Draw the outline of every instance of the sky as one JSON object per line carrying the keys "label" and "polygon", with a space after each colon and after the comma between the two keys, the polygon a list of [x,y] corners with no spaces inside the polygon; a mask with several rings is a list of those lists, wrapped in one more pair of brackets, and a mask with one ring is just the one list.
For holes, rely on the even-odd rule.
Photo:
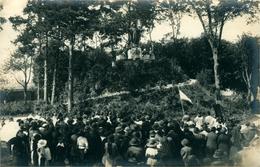
{"label": "sky", "polygon": [[[3,25],[3,31],[0,32],[0,77],[8,78],[9,84],[17,86],[12,74],[1,74],[1,69],[10,56],[10,54],[15,48],[11,42],[16,38],[17,34],[12,28],[11,24],[8,22]],[[235,42],[239,38],[237,37],[245,33],[253,35],[260,36],[260,22],[255,23],[253,24],[247,25],[244,18],[239,18],[226,24],[223,31],[223,39]],[[181,23],[180,33],[180,37],[186,37],[191,38],[200,36],[202,32],[202,28],[200,23],[198,19],[187,16],[184,16]],[[0,13],[0,15],[7,18],[11,16],[21,15],[24,7],[26,6],[27,0],[0,0],[0,4],[3,4],[3,9]],[[170,32],[171,30],[170,26],[166,22],[161,24],[157,24],[155,28],[152,33],[152,38],[157,41],[161,39],[165,34]],[[20,75],[15,75],[18,77]]]}

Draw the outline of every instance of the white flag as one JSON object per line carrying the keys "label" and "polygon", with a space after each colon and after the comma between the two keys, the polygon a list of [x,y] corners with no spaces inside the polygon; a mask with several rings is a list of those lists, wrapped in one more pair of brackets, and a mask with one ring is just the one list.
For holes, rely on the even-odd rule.
{"label": "white flag", "polygon": [[188,96],[187,98],[187,94],[186,96],[181,90],[179,90],[180,100],[189,101],[191,104],[192,102],[191,100]]}

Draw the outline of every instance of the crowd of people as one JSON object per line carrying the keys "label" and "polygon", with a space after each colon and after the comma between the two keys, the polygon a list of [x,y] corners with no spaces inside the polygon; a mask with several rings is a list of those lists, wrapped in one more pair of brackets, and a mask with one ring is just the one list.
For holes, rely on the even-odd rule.
{"label": "crowd of people", "polygon": [[215,166],[236,165],[239,161],[238,153],[243,147],[248,146],[251,140],[258,135],[258,131],[255,125],[251,123],[247,123],[243,128],[236,122],[230,122],[224,121],[222,117],[213,116],[209,113],[199,113],[193,116],[185,114],[181,120],[167,117],[167,115],[150,113],[134,114],[119,114],[115,112],[94,112],[88,115],[84,114],[77,114],[73,117],[67,117],[64,113],[59,113],[55,115],[46,114],[41,117],[31,116],[23,120],[18,120],[20,128],[16,136],[8,141],[8,143],[15,165],[20,166],[68,166],[103,166],[107,167],[118,166],[183,166],[187,167],[192,166]]}

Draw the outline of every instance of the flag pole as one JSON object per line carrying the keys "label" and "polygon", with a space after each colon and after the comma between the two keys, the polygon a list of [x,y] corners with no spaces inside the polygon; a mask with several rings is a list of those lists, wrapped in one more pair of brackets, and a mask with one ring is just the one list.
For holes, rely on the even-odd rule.
{"label": "flag pole", "polygon": [[176,87],[178,87],[179,95],[180,100],[183,114],[184,117],[185,111],[184,113],[183,101],[181,100],[180,93],[179,85]]}

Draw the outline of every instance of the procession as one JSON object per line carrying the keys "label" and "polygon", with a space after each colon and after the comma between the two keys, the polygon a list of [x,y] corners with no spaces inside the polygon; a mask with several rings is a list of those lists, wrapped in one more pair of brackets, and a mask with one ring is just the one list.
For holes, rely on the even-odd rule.
{"label": "procession", "polygon": [[260,145],[260,35],[259,30],[260,0],[91,0],[68,0],[64,1],[54,0],[2,0],[0,4],[0,140],[0,165],[4,167],[13,166],[53,166],[126,167],[131,166],[154,167],[259,167]]}

